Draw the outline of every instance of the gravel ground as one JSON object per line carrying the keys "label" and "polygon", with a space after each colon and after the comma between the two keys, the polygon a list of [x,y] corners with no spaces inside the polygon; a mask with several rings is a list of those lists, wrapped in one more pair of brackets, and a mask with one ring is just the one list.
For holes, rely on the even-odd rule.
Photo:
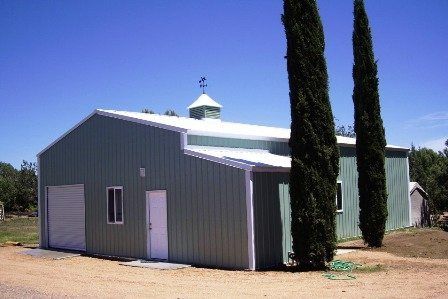
{"label": "gravel ground", "polygon": [[[448,297],[448,259],[436,259],[401,257],[384,252],[356,251],[338,257],[369,266],[377,270],[356,272],[357,280],[333,281],[322,277],[322,272],[293,273],[277,271],[254,272],[246,271],[231,271],[195,268],[189,268],[178,270],[154,270],[122,266],[118,262],[81,256],[62,260],[48,260],[20,254],[26,248],[16,247],[0,247],[0,297],[59,297],[63,296],[74,297],[172,297],[180,298],[189,297],[265,297],[330,297],[421,298],[425,297],[444,298]],[[374,266],[381,265],[379,269]]]}

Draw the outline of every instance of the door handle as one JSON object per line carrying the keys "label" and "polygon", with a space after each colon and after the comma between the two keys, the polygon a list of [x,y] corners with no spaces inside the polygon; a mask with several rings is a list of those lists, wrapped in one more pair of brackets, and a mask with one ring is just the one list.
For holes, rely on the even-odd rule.
{"label": "door handle", "polygon": [[148,227],[150,231],[152,228],[152,223],[149,223],[149,227]]}

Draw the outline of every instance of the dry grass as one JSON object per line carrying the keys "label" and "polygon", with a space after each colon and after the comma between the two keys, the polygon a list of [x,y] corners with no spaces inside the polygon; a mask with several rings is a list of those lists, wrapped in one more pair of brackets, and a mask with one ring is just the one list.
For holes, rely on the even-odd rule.
{"label": "dry grass", "polygon": [[14,218],[8,218],[4,221],[0,223],[0,244],[8,242],[18,242],[24,244],[34,244],[38,243],[38,238],[37,217],[30,218],[26,217],[18,217]]}
{"label": "dry grass", "polygon": [[352,248],[370,251],[378,251],[387,252],[398,256],[407,257],[414,257],[438,259],[448,259],[448,232],[438,229],[418,229],[412,228],[389,233],[385,237],[382,248],[370,249],[365,246],[361,240],[355,240],[342,243],[339,244],[339,248]]}

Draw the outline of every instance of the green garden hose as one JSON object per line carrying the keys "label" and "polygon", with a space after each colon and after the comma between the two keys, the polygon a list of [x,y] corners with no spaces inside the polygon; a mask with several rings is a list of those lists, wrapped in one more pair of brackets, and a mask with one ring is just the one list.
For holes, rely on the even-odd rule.
{"label": "green garden hose", "polygon": [[349,280],[356,279],[356,276],[351,273],[353,270],[357,268],[363,266],[349,261],[337,260],[335,260],[329,263],[329,267],[331,271],[344,272],[349,272],[345,274],[336,274],[328,272],[323,274],[323,276],[329,279],[334,280]]}

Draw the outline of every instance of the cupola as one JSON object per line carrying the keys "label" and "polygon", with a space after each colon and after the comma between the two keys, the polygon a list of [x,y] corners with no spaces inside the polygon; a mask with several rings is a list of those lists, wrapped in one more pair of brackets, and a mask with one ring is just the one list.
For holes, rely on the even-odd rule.
{"label": "cupola", "polygon": [[215,101],[205,93],[203,93],[188,107],[189,113],[190,118],[201,119],[207,118],[210,119],[220,119],[222,105],[221,105]]}

